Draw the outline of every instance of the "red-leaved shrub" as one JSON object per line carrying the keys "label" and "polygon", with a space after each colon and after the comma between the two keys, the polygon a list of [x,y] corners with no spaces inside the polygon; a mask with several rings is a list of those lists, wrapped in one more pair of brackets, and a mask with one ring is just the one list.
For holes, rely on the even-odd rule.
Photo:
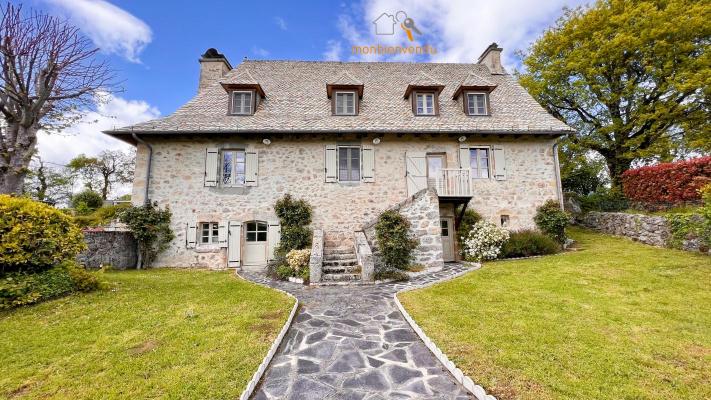
{"label": "red-leaved shrub", "polygon": [[633,169],[624,172],[622,176],[623,192],[630,201],[646,206],[654,208],[667,205],[676,205],[688,203],[696,203],[700,201],[699,189],[705,185],[711,182],[711,156],[670,163],[665,163]]}

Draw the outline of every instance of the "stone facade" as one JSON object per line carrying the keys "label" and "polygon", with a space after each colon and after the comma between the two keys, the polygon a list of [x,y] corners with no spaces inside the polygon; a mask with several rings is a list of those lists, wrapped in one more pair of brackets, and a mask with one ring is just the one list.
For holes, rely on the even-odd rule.
{"label": "stone facade", "polygon": [[[390,208],[397,211],[410,222],[410,234],[418,241],[418,245],[413,252],[413,262],[431,268],[443,267],[443,255],[440,224],[439,200],[434,190],[428,189],[421,192]],[[377,219],[367,224],[364,228],[365,235],[371,246],[375,251],[375,269],[379,271],[383,266],[379,256],[375,227]]]}
{"label": "stone facade", "polygon": [[579,224],[604,233],[627,237],[640,242],[656,246],[666,246],[670,233],[667,223],[665,218],[660,216],[651,216],[639,214],[635,214],[612,212],[589,212],[579,216]]}
{"label": "stone facade", "polygon": [[84,231],[84,239],[87,245],[87,250],[77,256],[77,260],[87,268],[99,268],[103,265],[109,265],[113,268],[120,269],[135,268],[137,261],[137,243],[130,232],[122,231]]}
{"label": "stone facade", "polygon": [[[172,225],[177,237],[167,250],[158,257],[154,265],[179,267],[200,266],[220,269],[226,266],[226,249],[222,247],[197,245],[195,249],[186,249],[186,228],[188,223],[235,221],[278,221],[272,208],[276,199],[287,193],[306,200],[313,206],[313,229],[323,229],[326,241],[341,238],[352,241],[354,232],[362,230],[365,223],[374,219],[384,210],[407,198],[405,152],[444,153],[449,168],[458,168],[459,142],[454,138],[381,135],[381,143],[375,146],[375,181],[371,183],[324,183],[325,144],[371,144],[371,140],[345,135],[287,139],[273,138],[271,145],[262,144],[262,138],[246,139],[236,136],[212,136],[204,135],[189,137],[143,136],[153,147],[152,169],[148,197],[162,206],[169,206],[173,214]],[[474,195],[469,206],[498,224],[502,215],[509,215],[511,229],[532,227],[536,206],[557,196],[554,159],[552,149],[554,139],[523,137],[514,139],[488,138],[469,138],[466,143],[475,146],[504,146],[507,175],[505,180],[473,179]],[[228,149],[240,148],[258,152],[258,184],[253,187],[204,187],[205,150],[209,147]],[[137,204],[143,203],[148,149],[139,144],[132,200]],[[431,229],[434,235],[435,226],[427,226],[420,229]],[[436,246],[434,237],[427,245]]]}

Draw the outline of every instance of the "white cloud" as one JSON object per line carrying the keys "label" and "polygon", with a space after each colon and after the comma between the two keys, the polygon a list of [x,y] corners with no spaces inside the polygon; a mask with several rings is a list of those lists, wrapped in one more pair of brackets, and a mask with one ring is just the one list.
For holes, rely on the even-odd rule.
{"label": "white cloud", "polygon": [[80,121],[61,133],[54,133],[50,134],[40,131],[38,135],[39,154],[44,161],[63,165],[79,154],[95,155],[104,150],[127,150],[132,146],[102,133],[101,131],[120,127],[154,119],[160,116],[158,109],[141,100],[129,100],[108,94],[103,96],[103,101],[97,104],[95,110],[84,112]]}
{"label": "white cloud", "polygon": [[[503,63],[509,67],[517,65],[515,50],[524,50],[547,27],[553,24],[561,14],[564,6],[573,7],[586,3],[586,0],[555,0],[541,1],[519,0],[484,1],[458,0],[440,1],[422,0],[409,1],[401,0],[366,0],[357,7],[350,7],[339,20],[338,25],[343,40],[350,45],[422,45],[429,44],[437,49],[437,54],[430,55],[427,61],[444,62],[476,62],[477,58],[490,43],[495,42],[504,48]],[[401,28],[397,24],[395,35],[376,35],[372,21],[383,13],[394,14],[401,10],[405,11],[423,35],[414,35],[415,42],[409,42]],[[386,58],[390,60],[415,60],[411,57],[398,56]],[[366,56],[360,58],[370,59],[379,57]]]}
{"label": "white cloud", "polygon": [[288,29],[286,22],[282,17],[277,16],[275,17],[274,18],[274,22],[281,30],[285,31],[289,30]]}
{"label": "white cloud", "polygon": [[149,26],[141,20],[124,10],[106,1],[100,0],[45,0],[58,8],[98,46],[102,51],[119,55],[134,63],[140,63],[139,55],[145,47],[152,39],[152,32]]}
{"label": "white cloud", "polygon": [[329,40],[326,47],[327,47],[326,51],[323,54],[324,59],[327,61],[340,61],[340,54],[342,50],[342,46],[341,41]]}
{"label": "white cloud", "polygon": [[267,50],[259,47],[253,46],[252,49],[252,53],[260,57],[268,57],[270,54],[271,53]]}

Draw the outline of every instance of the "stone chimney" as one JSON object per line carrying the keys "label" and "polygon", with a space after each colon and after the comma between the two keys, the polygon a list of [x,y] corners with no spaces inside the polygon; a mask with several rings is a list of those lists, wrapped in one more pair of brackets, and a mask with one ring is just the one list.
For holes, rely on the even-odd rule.
{"label": "stone chimney", "polygon": [[232,69],[230,64],[224,55],[220,53],[214,48],[209,48],[202,56],[199,61],[200,63],[200,72],[198,93],[202,92],[205,88],[218,81],[228,72]]}
{"label": "stone chimney", "polygon": [[502,48],[498,47],[497,43],[493,43],[489,45],[479,58],[477,63],[480,64],[486,65],[492,74],[507,74],[503,67],[501,63],[501,57]]}

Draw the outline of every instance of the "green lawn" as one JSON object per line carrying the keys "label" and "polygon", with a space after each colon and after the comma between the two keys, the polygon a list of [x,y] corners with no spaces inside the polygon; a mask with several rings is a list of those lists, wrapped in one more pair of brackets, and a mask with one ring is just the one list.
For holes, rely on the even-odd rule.
{"label": "green lawn", "polygon": [[483,268],[455,280],[399,296],[404,305],[427,333],[460,368],[500,399],[711,399],[711,258],[675,250],[660,249],[609,236],[571,229],[572,237],[578,241],[579,251],[536,259],[485,263]]}
{"label": "green lawn", "polygon": [[104,291],[72,296],[0,314],[0,398],[122,399],[167,398],[237,398],[262,360],[286,319],[294,301],[283,294],[243,281],[229,272],[188,271],[160,269],[144,271],[114,272],[102,274],[112,287]]}

